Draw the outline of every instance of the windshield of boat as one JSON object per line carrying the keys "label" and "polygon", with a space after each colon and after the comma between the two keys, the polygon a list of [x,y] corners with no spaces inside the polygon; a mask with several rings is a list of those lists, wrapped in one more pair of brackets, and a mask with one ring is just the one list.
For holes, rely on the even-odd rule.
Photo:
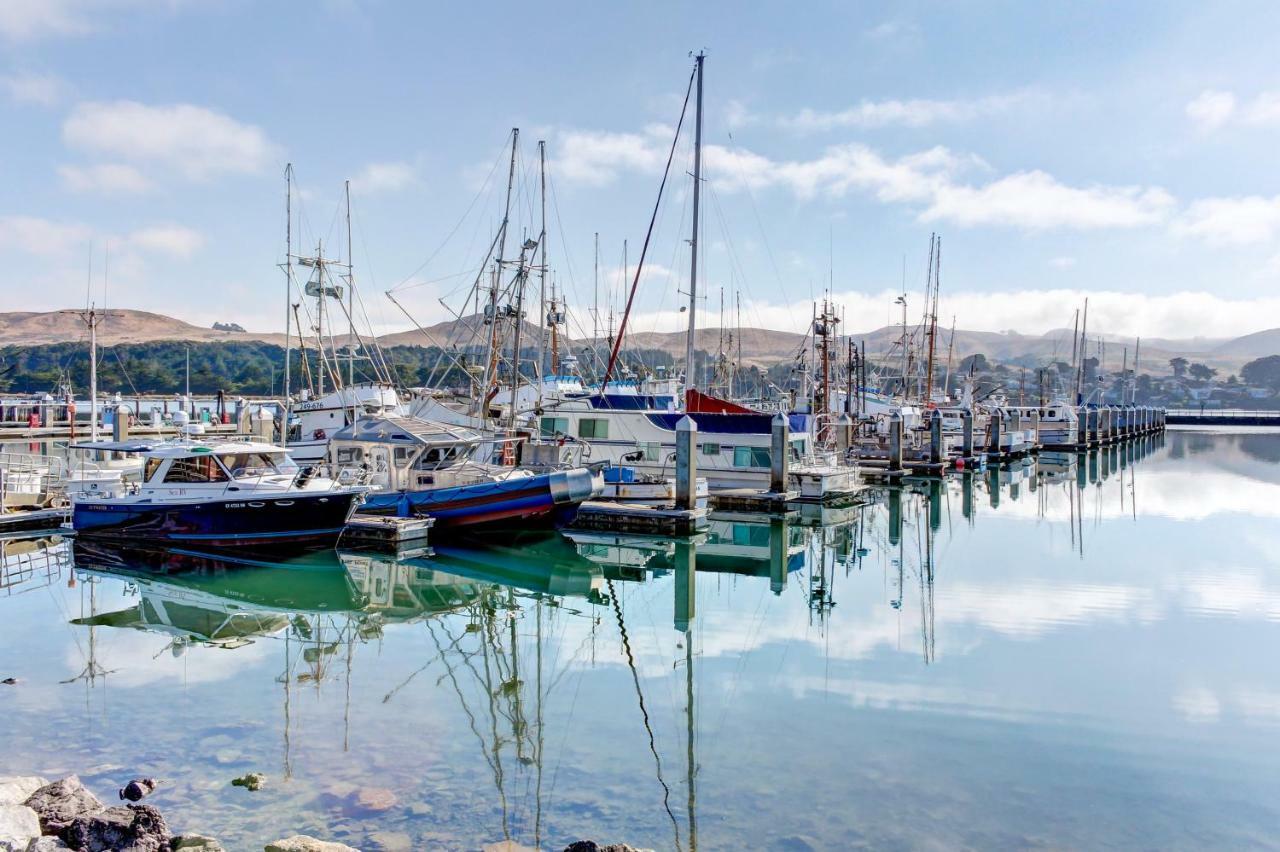
{"label": "windshield of boat", "polygon": [[233,478],[240,478],[279,474],[291,475],[297,471],[297,465],[283,452],[254,452],[245,452],[220,454],[219,458],[230,472]]}
{"label": "windshield of boat", "polygon": [[416,466],[420,469],[431,469],[448,466],[467,459],[472,455],[474,447],[462,444],[448,446],[432,447],[422,454]]}

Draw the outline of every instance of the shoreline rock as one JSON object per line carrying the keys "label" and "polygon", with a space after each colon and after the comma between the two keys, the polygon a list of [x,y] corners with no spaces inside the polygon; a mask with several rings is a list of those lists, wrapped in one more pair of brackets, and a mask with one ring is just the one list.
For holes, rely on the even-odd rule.
{"label": "shoreline rock", "polygon": [[41,835],[40,821],[34,810],[21,804],[0,804],[0,849],[17,850],[25,850],[30,842]]}
{"label": "shoreline rock", "polygon": [[36,812],[39,818],[42,833],[48,835],[58,835],[77,818],[105,811],[106,806],[82,785],[78,776],[72,775],[58,781],[45,785],[31,794],[24,804]]}
{"label": "shoreline rock", "polygon": [[158,809],[150,805],[131,805],[112,807],[97,813],[78,817],[60,833],[61,838],[73,849],[102,850],[128,850],[132,852],[169,852],[171,835],[166,822]]}

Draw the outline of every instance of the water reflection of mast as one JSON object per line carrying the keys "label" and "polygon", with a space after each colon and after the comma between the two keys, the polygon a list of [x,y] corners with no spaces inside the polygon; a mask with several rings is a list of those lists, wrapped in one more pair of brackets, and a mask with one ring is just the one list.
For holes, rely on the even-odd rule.
{"label": "water reflection of mast", "polygon": [[[97,616],[96,589],[98,582],[97,578],[89,576],[81,580],[89,589],[90,622],[88,628],[88,648],[85,665],[78,674],[60,682],[66,684],[84,680],[86,687],[85,699],[87,708],[89,696],[88,690],[96,686],[97,680],[101,678],[105,687],[107,675],[116,671],[107,669],[98,663],[97,656],[96,627],[92,619]],[[83,611],[83,589],[82,591],[82,613]]]}
{"label": "water reflection of mast", "polygon": [[694,662],[692,624],[696,614],[696,546],[692,542],[682,541],[675,544],[676,593],[674,597],[674,627],[683,634],[685,651],[686,683],[686,758],[687,816],[689,834],[690,852],[696,852],[697,845],[696,798],[696,743],[694,705]]}
{"label": "water reflection of mast", "polygon": [[[605,579],[620,634],[622,646],[632,678],[650,749],[655,761],[657,779],[663,790],[663,806],[673,825],[675,847],[679,852],[683,850],[678,823],[670,806],[670,788],[664,779],[661,761],[639,679],[633,654],[618,598],[612,579]],[[681,585],[677,581],[677,591]]]}

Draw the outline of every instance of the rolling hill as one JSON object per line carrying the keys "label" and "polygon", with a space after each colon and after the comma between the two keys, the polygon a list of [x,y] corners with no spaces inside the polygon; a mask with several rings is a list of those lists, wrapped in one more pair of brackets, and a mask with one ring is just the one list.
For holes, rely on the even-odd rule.
{"label": "rolling hill", "polygon": [[[1280,327],[1229,339],[1152,339],[1142,341],[1142,371],[1168,373],[1168,359],[1179,356],[1208,364],[1224,374],[1237,371],[1248,360],[1280,352]],[[284,345],[283,333],[229,332],[198,326],[173,317],[139,310],[111,309],[98,330],[103,345],[157,341],[249,341]],[[1019,361],[1029,366],[1071,360],[1071,329],[1055,329],[1040,335],[1030,335],[957,329],[954,334],[954,361],[978,352],[1001,363]],[[87,339],[87,332],[77,310],[43,312],[0,312],[0,345],[37,345]],[[808,342],[804,334],[745,326],[741,331],[741,348],[744,365],[767,367],[795,356]],[[463,345],[474,339],[476,330],[482,327],[476,315],[436,324],[422,331],[411,329],[380,336],[381,345],[428,345],[429,341],[446,346]],[[684,332],[638,332],[627,337],[631,347],[662,350],[680,359],[686,349]],[[872,358],[884,357],[901,337],[900,326],[888,326],[852,335],[853,341],[865,342]],[[1127,346],[1130,363],[1133,355],[1132,342],[1106,335],[1105,369],[1119,369]],[[708,327],[697,331],[696,347],[704,351],[716,351],[721,330]],[[945,361],[951,342],[951,331],[939,330],[938,358]],[[531,343],[537,339],[539,328],[526,322],[521,334]],[[564,339],[563,346],[581,347],[589,341]]]}

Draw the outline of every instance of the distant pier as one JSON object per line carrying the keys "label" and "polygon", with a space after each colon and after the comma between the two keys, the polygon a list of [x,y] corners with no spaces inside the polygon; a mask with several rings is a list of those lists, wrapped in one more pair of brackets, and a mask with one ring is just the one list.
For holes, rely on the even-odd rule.
{"label": "distant pier", "polygon": [[1218,425],[1280,427],[1280,411],[1260,411],[1236,409],[1205,410],[1193,409],[1170,409],[1167,413],[1167,424],[1172,426],[1183,425]]}

